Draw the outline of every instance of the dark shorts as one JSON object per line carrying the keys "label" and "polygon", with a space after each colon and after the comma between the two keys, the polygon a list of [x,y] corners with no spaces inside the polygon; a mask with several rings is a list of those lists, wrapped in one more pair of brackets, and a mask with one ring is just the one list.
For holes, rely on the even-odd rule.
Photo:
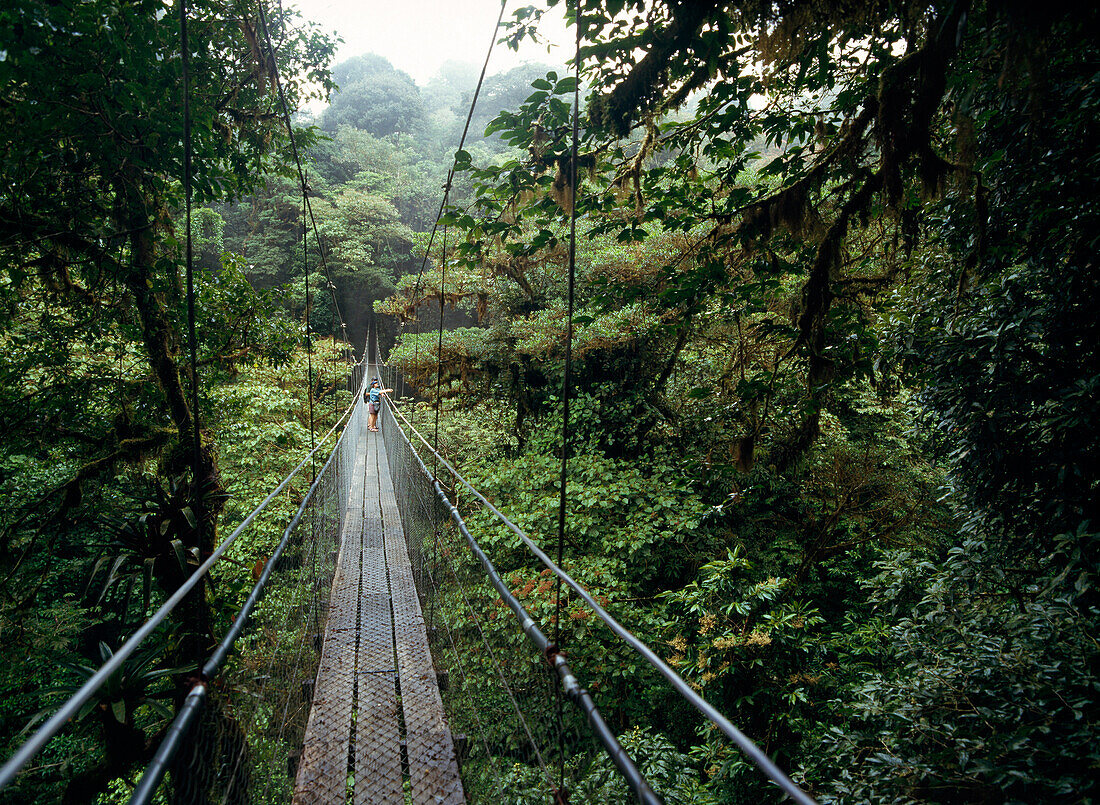
{"label": "dark shorts", "polygon": [[379,403],[368,403],[368,412],[371,414],[377,414],[379,411]]}

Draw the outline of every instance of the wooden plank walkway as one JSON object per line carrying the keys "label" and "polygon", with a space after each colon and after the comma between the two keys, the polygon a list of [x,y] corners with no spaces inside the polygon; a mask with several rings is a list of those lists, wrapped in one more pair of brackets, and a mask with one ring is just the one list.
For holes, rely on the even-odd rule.
{"label": "wooden plank walkway", "polygon": [[[367,432],[363,422],[362,444],[366,445],[357,459],[332,589],[330,609],[312,706],[295,786],[294,805],[315,805],[352,802],[356,805],[433,805],[465,802],[451,736],[446,723],[382,439],[384,435]],[[402,767],[402,739],[407,747],[405,774]]]}

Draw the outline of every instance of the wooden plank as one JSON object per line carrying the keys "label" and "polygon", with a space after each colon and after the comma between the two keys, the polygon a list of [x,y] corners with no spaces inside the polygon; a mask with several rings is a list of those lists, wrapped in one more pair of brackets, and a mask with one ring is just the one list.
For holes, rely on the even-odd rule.
{"label": "wooden plank", "polygon": [[412,805],[456,805],[465,801],[451,735],[445,719],[442,702],[428,645],[427,636],[388,466],[383,457],[379,463],[380,497],[387,566],[393,610],[395,646],[404,719]]}
{"label": "wooden plank", "polygon": [[362,585],[360,600],[360,623],[357,674],[357,703],[355,749],[355,782],[353,798],[355,805],[405,805],[400,752],[400,737],[395,680],[393,633],[378,491],[378,462],[381,451],[377,435],[368,433],[367,466],[367,487],[364,499],[363,528]]}

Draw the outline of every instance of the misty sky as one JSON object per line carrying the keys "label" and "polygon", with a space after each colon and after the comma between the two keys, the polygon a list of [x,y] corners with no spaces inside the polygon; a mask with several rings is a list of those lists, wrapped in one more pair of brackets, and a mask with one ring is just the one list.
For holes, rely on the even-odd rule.
{"label": "misty sky", "polygon": [[[370,52],[386,57],[395,67],[408,73],[421,86],[431,79],[444,61],[453,60],[482,64],[500,8],[500,0],[291,0],[301,11],[304,17],[318,23],[327,31],[335,30],[344,40],[337,53],[336,62]],[[572,55],[572,36],[566,31],[560,8],[544,19],[541,33],[557,43],[548,54],[546,46],[526,44],[518,54],[503,45],[495,44],[488,74],[502,72],[526,61],[564,64]],[[505,13],[507,19],[516,8],[531,4],[533,0],[517,0],[508,3]]]}

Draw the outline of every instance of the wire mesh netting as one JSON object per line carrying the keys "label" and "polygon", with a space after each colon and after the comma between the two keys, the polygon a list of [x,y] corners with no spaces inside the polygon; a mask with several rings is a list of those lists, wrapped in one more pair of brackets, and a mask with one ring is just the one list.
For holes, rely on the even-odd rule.
{"label": "wire mesh netting", "polygon": [[[509,803],[661,801],[644,779],[647,775],[661,794],[677,791],[669,802],[692,802],[687,759],[669,747],[654,750],[630,716],[631,695],[663,686],[654,673],[607,640],[570,641],[571,619],[590,616],[563,588],[562,606],[556,607],[558,568],[525,535],[493,527],[471,534],[458,508],[483,505],[515,530],[484,497],[464,483],[396,406],[383,404],[379,422],[385,438],[369,436],[362,392],[365,362],[347,380],[355,396],[340,437],[286,528],[277,549],[259,566],[257,584],[180,706],[131,802],[194,803],[380,802],[372,793],[386,780],[386,802],[504,802]],[[669,689],[668,718],[691,730],[699,721]],[[736,754],[716,733],[711,742],[715,773]],[[320,714],[338,711],[342,733],[334,738]],[[570,664],[597,689],[595,700],[580,684]],[[434,689],[433,670],[447,716],[443,723]],[[402,385],[392,371],[382,368],[389,387]],[[115,791],[108,801],[123,801],[126,791]],[[374,722],[385,723],[385,734],[372,732]],[[329,685],[334,673],[347,683]]]}
{"label": "wire mesh netting", "polygon": [[[357,397],[340,439],[315,480],[294,521],[287,529],[281,553],[269,560],[273,564],[260,600],[223,671],[204,686],[204,704],[194,726],[186,733],[164,779],[151,801],[194,805],[210,803],[289,803],[309,715],[321,652],[341,531],[344,526],[355,461],[361,450],[366,414],[361,400]],[[349,378],[349,390],[360,390],[365,368],[360,364]]]}
{"label": "wire mesh netting", "polygon": [[[301,727],[308,711],[332,573],[332,548],[344,514],[349,462],[359,449],[352,438],[364,417],[361,404],[344,407],[360,390],[365,367],[354,362],[351,349],[333,346],[329,372],[314,374],[319,399],[333,399],[332,432],[317,436],[318,449],[287,476],[286,460],[302,436],[292,419],[290,445],[284,450],[264,418],[251,423],[254,432],[264,431],[265,453],[230,439],[221,457],[229,467],[248,467],[272,487],[258,486],[253,478],[226,474],[225,524],[218,547],[184,583],[195,587],[189,594],[162,584],[148,546],[160,551],[171,513],[189,501],[187,483],[157,485],[158,498],[115,499],[117,512],[87,525],[89,551],[101,552],[87,574],[72,571],[77,562],[57,563],[59,580],[49,582],[64,592],[67,607],[84,606],[89,625],[74,639],[60,621],[41,631],[40,644],[51,647],[50,653],[18,662],[6,641],[0,666],[12,678],[14,669],[36,665],[47,669],[22,683],[40,706],[30,721],[19,701],[8,703],[3,726],[28,724],[21,733],[7,733],[0,803],[124,802],[151,754],[173,733],[175,712],[188,690],[203,689],[202,728],[187,731],[166,783],[156,793],[157,801],[238,801],[242,787],[255,802],[282,786],[299,750]],[[195,592],[205,590],[203,651],[225,636],[217,663],[207,662],[203,674],[181,648],[182,636],[196,635]],[[253,386],[245,382],[222,391],[215,399],[233,412]],[[266,595],[248,619],[240,616],[240,607],[256,586]],[[291,394],[275,397],[294,417],[305,414]],[[179,558],[180,564],[199,565],[198,549]],[[258,508],[252,508],[263,493],[271,493]],[[332,460],[319,472],[327,454]]]}
{"label": "wire mesh netting", "polygon": [[[440,441],[430,406],[403,400],[385,415],[388,428],[404,430],[387,444],[402,506],[408,507],[410,549],[417,558],[421,586],[434,620],[437,662],[460,679],[461,687],[448,695],[447,705],[453,728],[470,731],[463,783],[482,800],[498,795],[505,802],[544,802],[560,794],[573,803],[687,803],[711,798],[735,772],[751,763],[799,803],[812,803],[764,753],[665,664],[644,641],[659,642],[662,636],[621,606],[612,618],[608,597],[585,590],[474,487],[454,473],[464,445],[450,433]],[[542,659],[550,658],[559,665],[564,656],[575,678],[562,677],[567,703],[549,702],[559,688]],[[526,640],[528,618],[538,622],[544,657]],[[459,504],[475,526],[473,535],[457,511]],[[391,372],[388,385],[403,389],[401,375]],[[643,704],[661,702],[656,718]],[[504,584],[490,585],[490,576],[504,577]]]}
{"label": "wire mesh netting", "polygon": [[[433,484],[433,477],[416,452],[388,405],[382,415],[388,459],[407,540],[450,727],[456,739],[465,790],[470,802],[546,803],[564,799],[603,754],[581,713],[560,695],[557,673],[524,633],[522,624],[504,603]],[[512,577],[503,581],[509,585],[533,583]],[[533,582],[549,587],[553,582],[543,575]],[[397,385],[396,378],[388,374],[389,386]],[[445,495],[454,492],[440,485]]]}

